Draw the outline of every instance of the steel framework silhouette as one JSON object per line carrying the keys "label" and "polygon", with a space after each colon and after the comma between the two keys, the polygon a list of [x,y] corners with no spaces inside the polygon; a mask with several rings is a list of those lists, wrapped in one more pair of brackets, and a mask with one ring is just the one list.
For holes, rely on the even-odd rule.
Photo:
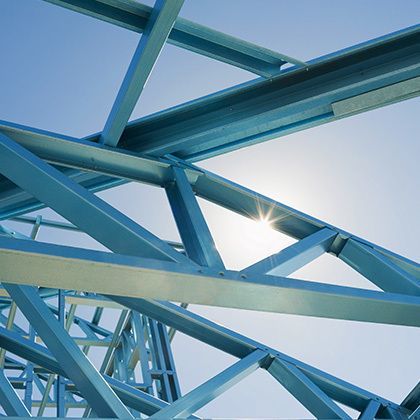
{"label": "steel framework silhouette", "polygon": [[[0,217],[34,225],[30,237],[2,226],[0,239],[1,289],[0,340],[0,404],[8,416],[42,415],[53,407],[56,415],[64,418],[69,408],[83,408],[86,416],[113,417],[196,418],[195,412],[256,369],[264,369],[317,418],[350,418],[339,403],[360,412],[360,418],[420,418],[420,384],[400,403],[392,402],[188,311],[189,303],[407,326],[420,326],[420,265],[414,262],[196,166],[195,162],[230,151],[413,97],[420,93],[420,26],[412,27],[306,63],[177,17],[184,0],[158,0],[153,8],[128,0],[48,0],[53,3],[142,34],[103,131],[81,140],[4,121],[0,126]],[[254,81],[127,123],[158,57],[166,42],[238,67],[262,76]],[[296,243],[238,272],[226,269],[197,202],[196,196],[255,220],[269,213],[273,228],[296,239]],[[170,243],[159,238],[99,198],[93,193],[128,182],[141,182],[164,188],[183,243]],[[238,358],[237,362],[185,395],[181,395],[170,343],[177,330]],[[288,276],[326,252],[338,257],[382,290],[376,291],[297,280]],[[41,226],[83,231],[112,251],[108,253],[39,242],[35,239]],[[101,325],[103,308],[117,308],[120,314],[114,332]],[[24,215],[47,206],[69,221],[60,222]],[[89,360],[89,348],[96,346],[107,348],[99,370]],[[76,306],[94,306],[93,319],[76,315]],[[18,308],[30,323],[27,330],[14,323]],[[85,334],[77,338],[69,332],[74,324]],[[282,71],[283,64],[293,64]]]}

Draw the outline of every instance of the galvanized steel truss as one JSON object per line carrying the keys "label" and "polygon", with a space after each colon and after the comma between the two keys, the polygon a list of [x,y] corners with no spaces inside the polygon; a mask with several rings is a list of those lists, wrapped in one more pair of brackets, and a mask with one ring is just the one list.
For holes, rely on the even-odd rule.
{"label": "galvanized steel truss", "polygon": [[[34,225],[30,237],[1,226],[0,249],[2,292],[0,299],[0,403],[8,416],[44,415],[46,408],[54,407],[56,416],[65,416],[69,408],[83,408],[85,416],[178,418],[192,416],[200,408],[258,368],[265,369],[317,418],[351,418],[338,403],[359,411],[361,418],[417,418],[419,412],[420,384],[399,404],[385,399],[190,312],[182,302],[408,326],[420,326],[420,265],[324,222],[311,217],[194,165],[195,161],[413,97],[420,92],[420,26],[416,26],[306,63],[240,40],[178,17],[183,0],[158,0],[153,8],[128,0],[49,0],[50,2],[143,34],[102,133],[79,139],[2,121],[0,125],[1,218]],[[165,42],[258,74],[262,78],[129,123],[128,120]],[[226,270],[199,206],[197,196],[252,219],[269,214],[273,228],[294,238],[296,243],[241,271]],[[141,182],[164,188],[183,243],[179,244],[162,240],[93,194],[126,182]],[[181,395],[170,343],[177,330],[236,357],[240,360],[186,395]],[[375,291],[303,281],[287,277],[325,252],[340,258],[383,291]],[[114,252],[108,253],[37,242],[36,237],[41,226],[85,232]],[[61,222],[23,215],[48,206],[69,221]],[[114,332],[100,325],[104,308],[115,308],[120,314]],[[89,361],[89,349],[98,346],[107,348],[99,370]],[[87,305],[95,308],[92,320],[76,315],[76,308]],[[28,329],[22,328],[15,322],[18,308],[28,320]],[[71,333],[75,324],[83,334]],[[294,65],[281,71],[286,62]]]}

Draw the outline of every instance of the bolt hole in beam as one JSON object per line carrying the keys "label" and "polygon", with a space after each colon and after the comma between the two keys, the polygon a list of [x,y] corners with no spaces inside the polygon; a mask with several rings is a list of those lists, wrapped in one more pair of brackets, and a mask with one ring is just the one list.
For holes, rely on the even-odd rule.
{"label": "bolt hole in beam", "polygon": [[[36,283],[41,286],[81,290],[115,295],[152,298],[180,302],[187,302],[200,304],[322,317],[413,326],[420,326],[420,297],[396,294],[319,283],[274,276],[258,275],[244,278],[240,272],[230,271],[221,272],[208,268],[108,253],[0,237],[0,262],[3,268],[2,278],[5,282],[21,284]],[[63,273],[57,278],[56,272]],[[115,283],[115,278],[122,279]]]}

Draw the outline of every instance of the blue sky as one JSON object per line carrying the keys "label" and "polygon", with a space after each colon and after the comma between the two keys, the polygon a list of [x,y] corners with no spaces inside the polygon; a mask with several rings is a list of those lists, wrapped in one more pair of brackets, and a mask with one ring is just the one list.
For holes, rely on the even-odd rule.
{"label": "blue sky", "polygon": [[[412,259],[419,260],[419,179],[418,158],[420,151],[418,139],[420,103],[418,98],[211,159],[198,164],[228,178]],[[136,34],[37,0],[0,0],[0,48],[2,60],[0,68],[0,119],[81,137],[102,129],[139,38]],[[327,371],[398,402],[413,388],[420,376],[418,363],[419,333],[412,328],[387,326],[194,306],[193,310]],[[289,55],[306,60],[418,23],[420,15],[420,2],[416,0],[310,1],[186,0],[181,16]],[[255,78],[252,74],[167,45],[161,55],[131,119]],[[311,416],[265,372],[257,372],[203,409],[201,415],[219,417],[266,417],[300,418]],[[200,202],[221,253],[230,268],[243,267],[288,245],[291,240],[275,232],[261,231],[251,222],[208,203]],[[163,238],[179,239],[163,192],[150,187],[133,184],[102,193],[102,197]],[[173,344],[183,392],[187,391],[233,362],[232,358],[178,334]],[[297,278],[364,287],[373,287],[340,261],[326,255],[293,275]],[[83,236],[43,229],[39,240],[99,248],[95,242]]]}

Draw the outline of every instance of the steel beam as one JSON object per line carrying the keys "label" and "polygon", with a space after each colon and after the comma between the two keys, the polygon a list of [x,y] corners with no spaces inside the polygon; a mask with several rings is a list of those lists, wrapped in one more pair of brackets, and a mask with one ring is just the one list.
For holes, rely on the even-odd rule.
{"label": "steel beam", "polygon": [[174,166],[172,168],[174,180],[166,184],[165,188],[175,219],[181,238],[188,256],[194,261],[202,266],[224,269],[224,265],[198,203],[184,169]]}
{"label": "steel beam", "polygon": [[267,370],[275,379],[279,382],[303,405],[317,418],[324,419],[344,419],[349,420],[352,418],[347,414],[302,372],[291,363],[275,358]]}
{"label": "steel beam", "polygon": [[[42,226],[46,226],[46,227],[58,229],[71,231],[78,232],[83,232],[79,228],[74,225],[70,223],[53,220],[42,218]],[[33,225],[36,223],[37,217],[29,216],[18,216],[11,219],[13,221]],[[171,246],[178,249],[183,249],[183,244],[179,242],[165,240],[166,243]],[[21,239],[26,239],[22,237]]]}
{"label": "steel beam", "polygon": [[130,117],[166,41],[171,31],[184,0],[156,0],[156,2],[145,27],[140,40],[118,93],[109,116],[100,137],[101,143],[115,147],[118,143],[122,133]]}
{"label": "steel beam", "polygon": [[381,403],[379,401],[375,400],[371,400],[358,418],[358,419],[363,420],[374,420],[376,415],[381,407]]}
{"label": "steel beam", "polygon": [[412,275],[399,267],[386,257],[370,247],[353,239],[349,239],[338,256],[349,265],[383,290],[389,292],[406,294],[420,296],[420,279],[417,279]]}
{"label": "steel beam", "polygon": [[308,236],[294,244],[284,249],[278,253],[270,256],[241,271],[248,275],[269,273],[269,274],[281,276],[287,276],[310,262],[329,250],[330,247],[338,233],[328,228],[324,228]]}
{"label": "steel beam", "polygon": [[[398,410],[398,405],[392,402],[333,376],[267,346],[232,331],[169,302],[159,302],[141,299],[126,298],[113,296],[113,299],[133,310],[142,312],[192,337],[237,357],[242,358],[260,348],[272,355],[293,364],[297,367],[331,398],[362,412],[372,398],[379,401],[384,405],[389,405]],[[0,327],[0,346],[18,355],[54,372],[60,373],[58,365],[51,365],[52,358],[45,358],[45,348],[24,339],[18,334]],[[117,389],[113,388],[118,394]]]}
{"label": "steel beam", "polygon": [[[308,67],[288,69],[269,80],[256,80],[135,121],[128,125],[121,139],[121,145],[129,149],[160,156],[170,153],[190,161],[202,160],[216,155],[343,118],[356,113],[384,106],[419,94],[418,79],[420,75],[420,24],[366,43],[308,62]],[[388,97],[383,94],[384,100],[356,107],[352,114],[335,113],[333,105],[351,98],[355,99],[369,92],[373,92],[402,82],[408,82],[405,95]]]}
{"label": "steel beam", "polygon": [[416,410],[417,407],[420,406],[420,383],[419,381],[416,385],[404,399],[400,405],[412,411]]}
{"label": "steel beam", "polygon": [[5,375],[3,369],[0,369],[0,405],[4,410],[7,416],[26,417],[32,417],[30,413],[23,402],[18,395],[8,379]]}
{"label": "steel beam", "polygon": [[[309,67],[304,69],[291,69],[267,81],[259,80],[232,88],[141,119],[129,124],[123,134],[121,141],[124,148],[160,156],[169,153],[188,160],[199,160],[242,147],[343,118],[351,114],[334,114],[333,104],[406,81],[411,85],[405,95],[380,102],[372,107],[379,107],[417,94],[420,72],[419,55],[420,24],[366,43],[311,61]],[[101,133],[85,138],[96,143]],[[367,110],[359,107],[358,113]]]}
{"label": "steel beam", "polygon": [[[151,159],[122,150],[102,147],[87,141],[66,138],[56,134],[4,122],[0,127],[11,138],[42,158],[52,163],[90,171],[94,171],[111,176],[118,176],[127,180],[150,183],[154,185],[164,186],[174,178],[170,166],[176,163],[183,168],[195,194],[209,201],[247,217],[257,219],[269,215],[272,228],[300,240],[325,227],[337,231],[339,235],[330,248],[330,253],[339,254],[346,241],[350,237],[374,249],[391,260],[395,264],[420,280],[420,265],[390,251],[357,237],[343,230],[303,213],[210,172],[177,159]],[[0,202],[1,218],[44,207],[26,192],[9,190],[6,189]],[[115,178],[106,178],[99,183],[85,186],[94,190],[115,186]],[[80,182],[84,185],[86,176]],[[86,175],[97,176],[93,173]]]}
{"label": "steel beam", "polygon": [[[420,298],[412,296],[387,293],[265,275],[249,277],[234,271],[225,271],[219,272],[212,269],[156,260],[60,246],[14,239],[0,238],[0,262],[2,266],[2,281],[19,284],[30,283],[43,286],[136,297],[140,297],[227,307],[353,320],[412,326],[420,326]],[[58,278],[56,272],[61,272]],[[116,283],[115,278],[121,279]]]}
{"label": "steel beam", "polygon": [[[299,60],[293,58],[242,40],[188,20],[178,18],[168,38],[169,43],[222,62],[230,64],[265,77],[270,77],[279,72],[280,66],[288,62],[301,66],[307,64]],[[146,28],[152,12],[152,8],[137,2],[124,0],[93,0],[86,2],[79,0],[46,0],[49,2],[105,21],[130,30],[141,33]]]}
{"label": "steel beam", "polygon": [[[333,400],[361,411],[361,417],[414,418],[418,413],[416,388],[399,406],[199,317],[174,304],[143,299],[152,298],[352,320],[420,326],[420,265],[189,164],[195,161],[417,96],[420,92],[420,25],[312,61],[304,68],[294,67],[278,72],[285,57],[175,17],[183,0],[158,0],[155,10],[131,0],[50,0],[55,3],[144,34],[103,132],[80,140],[6,123],[0,129],[0,169],[10,180],[0,178],[0,217],[16,216],[47,205],[117,254],[90,251],[28,242],[17,233],[0,227],[0,260],[3,283],[53,353],[33,342],[36,337],[31,323],[29,334],[13,324],[13,306],[8,320],[0,313],[1,320],[13,329],[0,331],[0,346],[28,359],[27,365],[7,359],[6,367],[23,373],[18,377],[4,378],[0,399],[13,415],[23,408],[12,387],[25,389],[25,405],[30,408],[33,402],[32,381],[45,396],[35,404],[55,404],[61,416],[69,406],[87,406],[86,401],[78,402],[73,395],[87,394],[88,401],[99,415],[126,417],[127,410],[112,390],[133,410],[156,416],[166,413],[173,417],[192,413],[241,376],[254,355],[260,352],[271,362],[271,373],[318,417],[349,418]],[[77,348],[78,338],[72,339],[54,317],[55,312],[64,323],[64,288],[106,293],[114,302],[157,319],[147,322],[154,378],[161,378],[162,387],[154,390],[172,406],[97,372]],[[267,81],[256,80],[126,124],[166,39],[175,44],[271,78]],[[299,240],[295,245],[241,272],[224,269],[194,194],[251,218],[270,215],[274,228]],[[189,259],[94,196],[94,192],[132,180],[165,186]],[[162,322],[229,353],[240,356],[242,360],[181,399],[176,382],[170,383],[174,369],[169,350],[156,345],[162,338],[169,347],[166,327],[156,322]],[[377,292],[283,278],[323,252],[338,256],[385,291]],[[132,369],[140,358],[133,350],[133,337],[128,324],[120,339],[116,333],[119,378],[133,380]],[[90,324],[74,316],[89,344],[108,341],[111,333],[98,326],[103,307],[99,305]],[[74,383],[62,381],[55,401],[49,400],[44,367],[36,367],[36,359],[63,377],[69,371]],[[60,288],[58,309],[46,306],[36,289],[23,283],[48,285]],[[42,220],[38,216],[31,235],[33,240]],[[1,299],[3,310],[12,304],[11,298]],[[112,150],[99,142],[116,146],[120,141],[121,149]],[[275,266],[279,269],[277,277],[267,275]],[[136,386],[150,390],[151,381]],[[141,360],[147,369],[150,360]]]}
{"label": "steel beam", "polygon": [[29,192],[104,245],[116,252],[125,253],[129,255],[141,255],[146,257],[186,262],[190,261],[180,253],[102,200],[67,177],[59,171],[4,135],[0,133],[0,172],[22,188]]}
{"label": "steel beam", "polygon": [[413,410],[413,413],[409,415],[408,419],[411,420],[418,420],[420,417],[420,404],[414,412]]}
{"label": "steel beam", "polygon": [[196,388],[173,403],[155,414],[152,418],[158,419],[167,418],[186,418],[230,388],[261,366],[267,358],[267,353],[261,350],[256,350],[240,360],[217,375]]}
{"label": "steel beam", "polygon": [[[208,171],[202,170],[203,174],[199,176],[193,186],[193,190],[200,197],[249,218],[257,220],[269,216],[271,227],[296,239],[302,239],[314,233],[323,228],[334,230],[339,234],[330,247],[329,252],[335,255],[340,253],[347,240],[351,238],[372,248],[389,259],[403,270],[420,279],[420,264],[367,241],[341,229],[292,208],[222,177]],[[190,165],[191,170],[197,168]]]}

